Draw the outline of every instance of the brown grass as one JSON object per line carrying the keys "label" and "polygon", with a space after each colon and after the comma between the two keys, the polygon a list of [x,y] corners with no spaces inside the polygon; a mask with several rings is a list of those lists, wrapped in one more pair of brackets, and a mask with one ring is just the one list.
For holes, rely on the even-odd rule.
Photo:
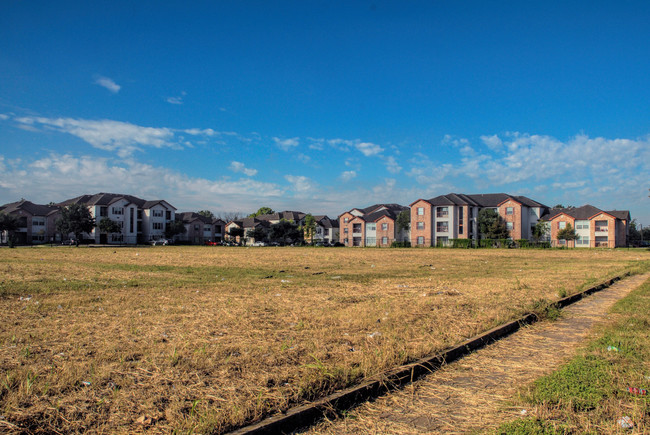
{"label": "brown grass", "polygon": [[631,268],[649,269],[650,255],[645,251],[607,250],[467,250],[158,247],[117,249],[63,248],[6,249],[0,250],[0,314],[0,415],[0,430],[36,432],[215,432],[219,433],[382,372],[391,367],[434,352],[524,313],[539,299],[557,299],[559,291],[571,292]]}

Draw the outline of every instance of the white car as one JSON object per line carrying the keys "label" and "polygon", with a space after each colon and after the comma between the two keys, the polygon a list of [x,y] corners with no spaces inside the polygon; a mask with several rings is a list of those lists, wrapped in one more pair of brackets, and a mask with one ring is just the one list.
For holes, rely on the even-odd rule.
{"label": "white car", "polygon": [[254,242],[251,246],[261,247],[262,246],[266,246],[266,243],[261,241],[258,241]]}

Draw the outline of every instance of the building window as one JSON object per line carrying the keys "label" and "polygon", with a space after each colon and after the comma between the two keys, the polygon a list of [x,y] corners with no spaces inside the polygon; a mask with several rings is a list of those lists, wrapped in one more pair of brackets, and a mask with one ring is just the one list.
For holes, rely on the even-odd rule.
{"label": "building window", "polygon": [[447,217],[448,215],[448,207],[437,207],[436,217],[440,218]]}
{"label": "building window", "polygon": [[514,223],[512,222],[508,222],[507,221],[506,226],[509,231],[512,231],[514,228]]}
{"label": "building window", "polygon": [[566,222],[558,222],[558,229],[561,229],[559,230],[566,228]]}
{"label": "building window", "polygon": [[123,208],[119,207],[112,207],[112,214],[115,215],[122,215],[123,213]]}
{"label": "building window", "polygon": [[349,218],[347,217],[344,218],[344,223],[348,224],[347,223],[349,222]]}
{"label": "building window", "polygon": [[153,222],[152,224],[152,228],[155,230],[162,230],[163,228],[163,223],[159,222]]}
{"label": "building window", "polygon": [[152,210],[152,216],[155,217],[163,217],[164,214],[162,210]]}
{"label": "building window", "polygon": [[388,244],[388,238],[386,237],[382,237],[381,241],[382,245],[384,245]]}
{"label": "building window", "polygon": [[205,225],[207,226],[204,226],[204,231],[211,231],[211,227],[209,225]]}
{"label": "building window", "polygon": [[194,231],[199,231],[199,226],[200,225],[196,224],[194,226]]}
{"label": "building window", "polygon": [[417,244],[420,245],[424,245],[424,238],[423,236],[419,236],[418,238],[417,236]]}
{"label": "building window", "polygon": [[130,221],[129,226],[129,232],[132,233],[134,232],[134,208],[131,207],[129,210]]}
{"label": "building window", "polygon": [[220,225],[215,225],[214,229],[215,233],[215,234],[219,234],[223,231],[222,230]]}
{"label": "building window", "polygon": [[424,230],[425,228],[425,223],[423,222],[417,222],[416,226],[418,230]]}
{"label": "building window", "polygon": [[437,222],[436,225],[436,232],[448,232],[448,222]]}
{"label": "building window", "polygon": [[463,234],[464,232],[464,211],[461,207],[459,215],[459,234]]}
{"label": "building window", "polygon": [[587,220],[583,221],[576,221],[575,224],[576,224],[575,228],[578,229],[589,229],[589,221],[585,221]]}
{"label": "building window", "polygon": [[417,210],[417,215],[424,215],[424,207],[418,207]]}
{"label": "building window", "polygon": [[345,228],[344,229],[344,234],[348,234],[349,230],[347,227]]}
{"label": "building window", "polygon": [[513,207],[506,207],[506,215],[513,215],[514,211]]}
{"label": "building window", "polygon": [[169,211],[166,211],[166,219],[169,220],[171,219],[171,211],[167,210]]}
{"label": "building window", "polygon": [[386,223],[382,223],[381,226],[381,230],[383,231],[387,231],[388,229],[388,224]]}
{"label": "building window", "polygon": [[608,222],[605,220],[601,220],[599,221],[595,221],[595,231],[606,232],[608,231]]}
{"label": "building window", "polygon": [[439,246],[446,246],[448,243],[448,237],[444,236],[440,237],[437,237],[436,240],[436,245]]}
{"label": "building window", "polygon": [[360,223],[356,223],[354,224],[353,225],[353,233],[360,233],[361,231],[361,225]]}
{"label": "building window", "polygon": [[369,223],[367,224],[366,225],[366,230],[369,231],[376,231],[376,224],[374,223]]}
{"label": "building window", "polygon": [[108,215],[108,208],[106,207],[100,207],[100,216],[103,217],[107,217]]}

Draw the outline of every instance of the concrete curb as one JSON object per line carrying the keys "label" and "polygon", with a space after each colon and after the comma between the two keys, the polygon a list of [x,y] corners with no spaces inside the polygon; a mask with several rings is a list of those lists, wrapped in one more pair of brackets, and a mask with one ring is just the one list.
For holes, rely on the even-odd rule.
{"label": "concrete curb", "polygon": [[[325,416],[334,416],[343,410],[351,408],[369,399],[377,397],[385,393],[396,389],[428,374],[435,371],[443,365],[454,361],[497,340],[516,332],[523,326],[534,323],[538,320],[537,315],[530,313],[521,318],[496,327],[435,355],[423,358],[413,363],[404,365],[385,373],[378,379],[366,381],[360,384],[332,394],[322,399],[290,409],[285,413],[273,416],[253,424],[238,429],[230,433],[234,435],[265,434],[286,434],[311,425]],[[613,278],[579,293],[560,299],[551,305],[559,308],[563,308],[580,300],[586,296],[606,288],[629,274]]]}

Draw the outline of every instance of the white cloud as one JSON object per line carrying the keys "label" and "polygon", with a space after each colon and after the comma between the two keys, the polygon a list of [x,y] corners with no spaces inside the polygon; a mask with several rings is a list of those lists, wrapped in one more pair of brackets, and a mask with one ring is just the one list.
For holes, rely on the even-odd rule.
{"label": "white cloud", "polygon": [[167,147],[178,148],[179,144],[174,141],[174,131],[168,128],[144,127],[125,122],[109,120],[90,120],[66,118],[23,117],[15,120],[24,126],[31,127],[38,125],[61,132],[70,134],[80,138],[94,147],[108,151],[116,151],[120,157],[127,157],[137,150],[142,146],[161,148]]}
{"label": "white cloud", "polygon": [[110,92],[115,93],[119,92],[121,88],[121,86],[117,84],[111,79],[106,77],[101,76],[96,79],[94,83],[103,87],[109,90]]}
{"label": "white cloud", "polygon": [[366,156],[373,156],[383,152],[383,148],[376,144],[368,142],[359,142],[355,144],[356,148]]}
{"label": "white cloud", "polygon": [[399,173],[402,169],[402,167],[397,163],[396,159],[392,156],[389,156],[384,159],[385,161],[386,167],[389,172],[393,174],[395,174]]}
{"label": "white cloud", "polygon": [[346,171],[342,172],[340,178],[343,182],[347,182],[351,180],[357,176],[357,175],[356,171],[352,170],[348,171]]}
{"label": "white cloud", "polygon": [[298,197],[308,195],[312,193],[315,188],[315,185],[313,181],[307,177],[303,176],[285,175],[285,179],[291,184],[293,190]]}
{"label": "white cloud", "polygon": [[503,143],[501,139],[495,134],[496,135],[488,136],[484,135],[479,137],[487,147],[494,151],[499,151],[502,147]]}
{"label": "white cloud", "polygon": [[273,141],[275,142],[278,147],[285,151],[288,151],[293,148],[298,146],[299,144],[299,138],[297,137],[286,139],[281,139],[277,137],[272,137]]}
{"label": "white cloud", "polygon": [[182,105],[183,103],[183,97],[187,95],[185,91],[183,91],[180,96],[171,97],[167,97],[166,100],[168,103],[176,105]]}
{"label": "white cloud", "polygon": [[246,168],[244,164],[244,163],[239,162],[235,161],[232,161],[230,165],[229,169],[237,173],[243,173],[248,176],[252,176],[256,175],[258,171],[256,169]]}
{"label": "white cloud", "polygon": [[286,188],[274,183],[260,182],[247,178],[234,181],[224,178],[214,180],[192,177],[168,168],[158,167],[130,160],[113,161],[112,159],[87,156],[76,157],[68,154],[53,154],[26,164],[22,162],[8,162],[0,155],[0,186],[7,203],[23,197],[38,203],[57,202],[83,194],[107,191],[135,195],[147,199],[165,199],[178,208],[197,210],[208,208],[219,210],[254,210],[261,201],[271,199],[278,200],[287,196]]}
{"label": "white cloud", "polygon": [[0,120],[8,120],[9,118],[9,116],[5,114],[0,114]]}

